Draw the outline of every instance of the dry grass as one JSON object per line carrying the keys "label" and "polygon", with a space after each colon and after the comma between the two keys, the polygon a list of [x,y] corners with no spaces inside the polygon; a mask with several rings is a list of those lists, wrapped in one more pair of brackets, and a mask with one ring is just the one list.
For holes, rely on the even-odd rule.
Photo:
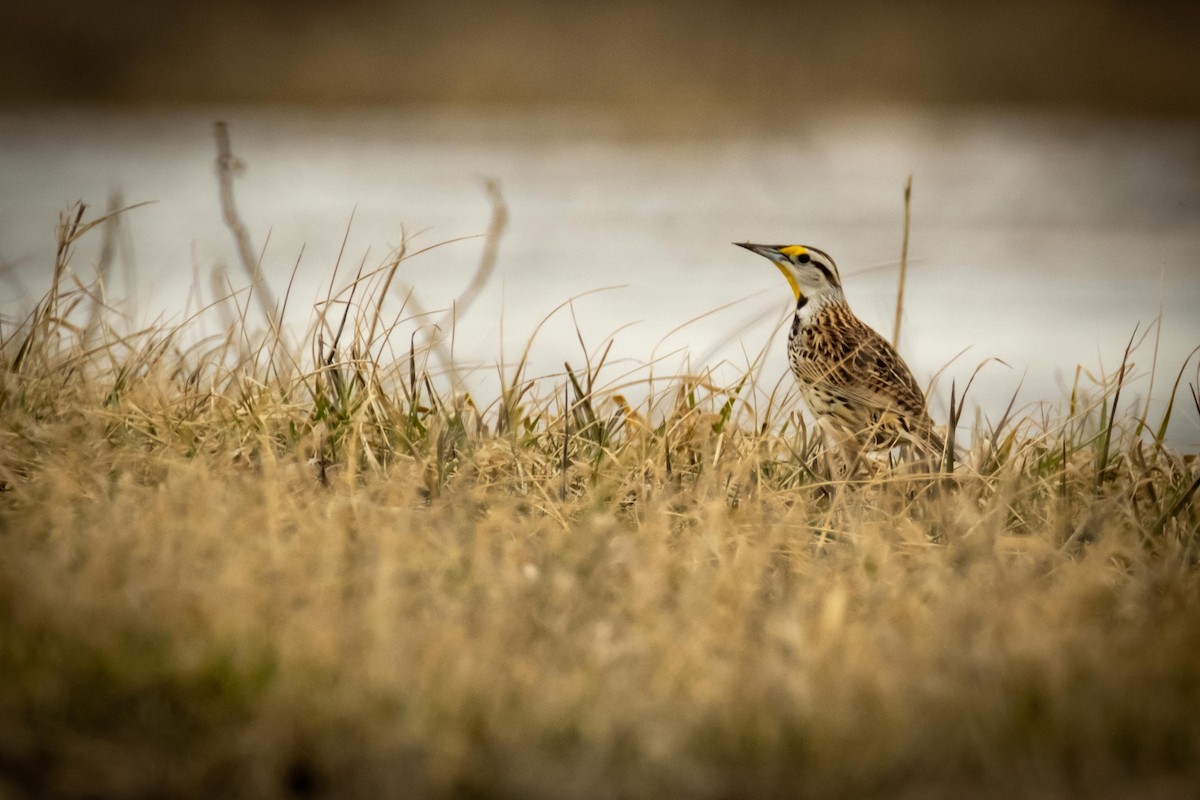
{"label": "dry grass", "polygon": [[819,443],[795,425],[794,406],[755,398],[753,373],[729,387],[678,377],[634,411],[596,387],[601,359],[575,374],[531,380],[518,364],[491,405],[456,395],[430,374],[430,348],[384,346],[400,329],[379,318],[390,267],[358,281],[354,304],[327,304],[306,349],[252,333],[246,318],[217,344],[184,348],[188,327],[117,334],[93,308],[87,288],[68,284],[71,245],[88,227],[78,215],[64,220],[55,288],[19,328],[5,328],[0,370],[0,796],[23,797],[544,797],[1183,796],[1200,782],[1200,587],[1196,460],[1163,447],[1158,422],[1121,413],[1116,378],[1054,419],[1016,418],[972,431],[953,476],[914,475],[897,467],[851,487],[828,480]]}

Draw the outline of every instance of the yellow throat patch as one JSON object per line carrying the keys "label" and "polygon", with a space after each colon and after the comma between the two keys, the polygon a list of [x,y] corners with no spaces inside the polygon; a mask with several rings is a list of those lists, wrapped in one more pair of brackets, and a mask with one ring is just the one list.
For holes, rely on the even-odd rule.
{"label": "yellow throat patch", "polygon": [[[793,291],[797,302],[801,299],[802,295],[801,291],[791,271],[783,263],[775,262],[777,267],[787,280]],[[808,252],[807,248],[799,245],[790,245],[790,246],[779,248],[780,253],[791,258],[797,257]]]}
{"label": "yellow throat patch", "polygon": [[774,262],[777,267],[787,280],[793,291],[797,302],[801,299],[801,292],[798,284],[788,268],[778,262]]}

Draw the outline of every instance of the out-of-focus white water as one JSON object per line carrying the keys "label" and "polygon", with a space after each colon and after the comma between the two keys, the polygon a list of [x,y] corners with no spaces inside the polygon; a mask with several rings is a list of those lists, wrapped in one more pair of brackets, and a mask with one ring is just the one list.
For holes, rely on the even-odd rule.
{"label": "out-of-focus white water", "polygon": [[[346,282],[361,263],[376,268],[408,233],[410,250],[485,232],[491,212],[483,182],[498,179],[510,214],[493,279],[453,327],[454,357],[486,385],[501,358],[513,364],[542,317],[571,297],[579,298],[544,325],[532,349],[534,375],[584,363],[576,326],[592,352],[617,332],[603,379],[659,357],[658,374],[744,363],[764,347],[789,309],[790,292],[775,269],[731,242],[806,243],[826,249],[838,260],[851,304],[863,319],[891,336],[907,174],[914,179],[909,269],[901,350],[923,383],[948,364],[935,385],[933,416],[944,423],[951,378],[961,387],[981,361],[993,358],[976,380],[970,397],[995,421],[1020,383],[1018,409],[1065,399],[1078,364],[1095,373],[1115,373],[1130,335],[1163,315],[1151,419],[1156,421],[1176,373],[1200,336],[1200,124],[988,113],[920,115],[887,112],[809,118],[786,130],[704,133],[702,124],[687,138],[628,136],[614,122],[579,114],[327,113],[214,110],[206,113],[49,112],[0,115],[0,305],[6,325],[48,287],[57,214],[78,199],[99,213],[111,191],[120,190],[126,203],[155,201],[124,216],[110,292],[137,321],[182,320],[186,309],[213,298],[209,272],[224,263],[236,287],[247,285],[217,199],[212,120],[228,119],[235,152],[247,166],[236,185],[237,201],[272,288],[281,296],[298,261],[289,318],[297,329],[327,289],[352,214],[338,284]],[[471,279],[484,242],[476,237],[415,254],[399,268],[391,314],[411,287],[425,310],[447,310]],[[1171,442],[1189,450],[1200,446],[1200,424],[1185,386],[1172,425]],[[1154,339],[1134,354],[1139,381],[1123,396],[1131,406],[1146,394]],[[782,336],[776,336],[761,375],[765,392],[786,372]],[[85,279],[95,267],[100,236],[81,242],[71,265]],[[406,353],[411,327],[443,318],[432,313],[397,330],[396,351]],[[215,333],[220,320],[211,314],[202,323]],[[1184,380],[1198,381],[1194,361]]]}

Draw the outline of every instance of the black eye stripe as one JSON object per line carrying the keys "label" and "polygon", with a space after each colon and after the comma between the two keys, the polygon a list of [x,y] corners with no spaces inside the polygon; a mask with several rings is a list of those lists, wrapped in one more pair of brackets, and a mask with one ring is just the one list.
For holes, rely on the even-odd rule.
{"label": "black eye stripe", "polygon": [[812,264],[817,267],[828,281],[833,282],[834,278],[830,269],[825,265],[819,261],[813,259]]}

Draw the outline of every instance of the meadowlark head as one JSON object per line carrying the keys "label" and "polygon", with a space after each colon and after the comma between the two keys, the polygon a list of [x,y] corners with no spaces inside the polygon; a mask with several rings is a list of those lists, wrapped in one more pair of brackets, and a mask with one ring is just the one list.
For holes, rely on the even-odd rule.
{"label": "meadowlark head", "polygon": [[818,299],[825,295],[841,291],[841,281],[836,265],[830,256],[822,250],[804,245],[766,245],[747,243],[734,243],[772,261],[786,278],[793,291],[797,302],[807,299]]}

